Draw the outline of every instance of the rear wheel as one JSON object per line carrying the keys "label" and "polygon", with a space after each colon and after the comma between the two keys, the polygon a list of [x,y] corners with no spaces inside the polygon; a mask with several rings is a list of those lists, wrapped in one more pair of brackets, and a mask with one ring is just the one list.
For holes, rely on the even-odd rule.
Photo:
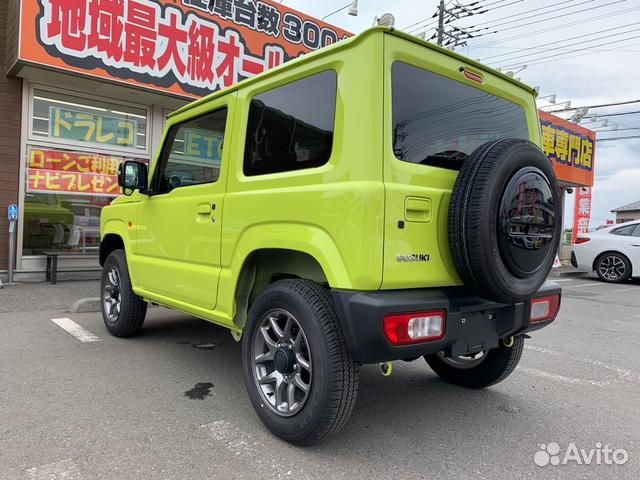
{"label": "rear wheel", "polygon": [[497,348],[472,355],[453,357],[446,357],[443,352],[425,356],[425,359],[434,372],[444,380],[451,383],[468,388],[477,389],[497,384],[509,376],[516,367],[521,357],[524,345],[524,337],[515,337],[512,344],[501,341]]}
{"label": "rear wheel", "polygon": [[595,265],[595,269],[598,276],[602,281],[610,283],[624,283],[630,279],[632,272],[631,264],[627,257],[617,252],[608,252],[601,255],[597,260]]}
{"label": "rear wheel", "polygon": [[260,419],[271,432],[289,442],[301,445],[313,444],[340,430],[349,418],[356,400],[358,385],[358,368],[348,352],[331,297],[326,289],[310,281],[293,279],[275,282],[266,289],[251,306],[242,339],[244,380],[250,399]]}

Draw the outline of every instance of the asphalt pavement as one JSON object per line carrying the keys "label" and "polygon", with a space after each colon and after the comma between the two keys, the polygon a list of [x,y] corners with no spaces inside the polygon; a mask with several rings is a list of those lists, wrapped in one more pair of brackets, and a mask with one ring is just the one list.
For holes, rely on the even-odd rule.
{"label": "asphalt pavement", "polygon": [[[359,397],[353,416],[343,432],[317,447],[294,448],[272,436],[256,417],[245,392],[240,365],[240,347],[224,329],[164,308],[151,308],[141,336],[124,340],[109,336],[98,313],[72,314],[67,309],[78,297],[96,295],[97,281],[13,286],[0,291],[0,479],[245,479],[280,478],[303,479],[407,479],[640,478],[640,282],[612,286],[587,277],[559,278],[564,290],[561,314],[552,326],[532,334],[518,369],[501,384],[476,392],[443,383],[421,359],[411,363],[394,362],[394,375],[385,379],[374,365],[362,367]],[[605,446],[618,451],[616,459],[624,465],[604,465]],[[560,466],[572,444],[583,460]],[[72,325],[83,327],[75,337],[63,328]]]}

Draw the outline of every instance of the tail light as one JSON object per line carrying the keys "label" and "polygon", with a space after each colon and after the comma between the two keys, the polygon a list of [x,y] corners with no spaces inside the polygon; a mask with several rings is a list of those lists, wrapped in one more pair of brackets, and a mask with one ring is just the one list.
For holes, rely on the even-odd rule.
{"label": "tail light", "polygon": [[575,241],[576,246],[578,244],[580,244],[585,243],[590,241],[590,238],[586,237],[577,237]]}
{"label": "tail light", "polygon": [[444,337],[445,332],[446,310],[437,310],[435,311],[419,312],[413,313],[388,315],[384,317],[384,332],[385,336],[390,343],[394,345],[406,345],[439,340]]}
{"label": "tail light", "polygon": [[534,298],[531,303],[530,318],[530,323],[533,323],[545,321],[553,319],[557,315],[560,304],[560,294],[544,297]]}

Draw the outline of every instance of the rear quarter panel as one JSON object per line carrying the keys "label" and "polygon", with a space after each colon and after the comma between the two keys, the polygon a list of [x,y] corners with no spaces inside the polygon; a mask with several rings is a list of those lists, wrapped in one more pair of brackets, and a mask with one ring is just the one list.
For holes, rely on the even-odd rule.
{"label": "rear quarter panel", "polygon": [[[540,146],[540,129],[534,97],[532,93],[488,71],[484,71],[457,58],[395,36],[386,35],[384,53],[384,178],[386,191],[384,263],[382,288],[387,289],[453,286],[461,283],[456,271],[449,248],[448,233],[448,211],[451,192],[457,177],[457,171],[405,162],[396,159],[393,149],[392,100],[392,64],[397,61],[404,62],[483,90],[508,100],[522,107],[525,113],[529,129],[529,139]],[[405,228],[399,229],[398,222],[405,219],[405,201],[407,197],[429,198],[431,202],[431,220],[426,223],[405,223]],[[405,254],[429,254],[429,262],[398,262],[397,256]],[[481,85],[466,78],[461,71],[461,66],[481,74],[484,81]]]}
{"label": "rear quarter panel", "polygon": [[[229,173],[222,243],[222,273],[218,309],[229,311],[233,308],[235,283],[245,260],[252,251],[267,248],[289,249],[308,253],[319,262],[332,288],[370,290],[378,290],[382,281],[382,264],[384,209],[384,186],[382,182],[382,106],[380,100],[382,89],[382,34],[368,35],[337,52],[318,57],[312,62],[298,64],[294,70],[283,69],[260,82],[248,84],[238,92],[239,109],[235,118],[232,167]],[[256,95],[283,85],[328,70],[337,71],[337,101],[332,155],[328,163],[318,168],[246,177],[242,171],[250,101]]]}

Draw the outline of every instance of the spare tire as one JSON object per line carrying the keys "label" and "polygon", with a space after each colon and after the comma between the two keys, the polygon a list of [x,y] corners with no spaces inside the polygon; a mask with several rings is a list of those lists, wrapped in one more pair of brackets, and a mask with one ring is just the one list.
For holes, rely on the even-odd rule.
{"label": "spare tire", "polygon": [[484,144],[475,150],[463,164],[453,190],[449,208],[448,237],[455,265],[464,285],[480,297],[502,303],[515,303],[531,297],[545,281],[552,267],[560,240],[562,221],[560,194],[551,162],[535,144],[523,139],[503,139]]}

